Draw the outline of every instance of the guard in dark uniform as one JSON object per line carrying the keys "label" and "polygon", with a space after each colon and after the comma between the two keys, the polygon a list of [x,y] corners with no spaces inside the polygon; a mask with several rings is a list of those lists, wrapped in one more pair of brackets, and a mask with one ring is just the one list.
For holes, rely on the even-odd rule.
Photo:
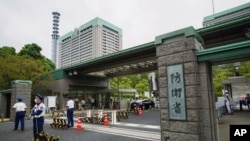
{"label": "guard in dark uniform", "polygon": [[36,94],[35,99],[35,103],[36,103],[33,109],[32,110],[31,116],[33,116],[33,131],[34,139],[37,139],[37,133],[39,133],[43,132],[44,120],[45,108],[46,108],[44,104],[43,102],[42,104],[43,97],[40,93]]}
{"label": "guard in dark uniform", "polygon": [[26,109],[27,107],[25,103],[23,102],[22,101],[22,97],[20,96],[19,95],[17,99],[18,101],[18,102],[14,104],[13,109],[15,109],[16,114],[15,119],[15,126],[13,130],[16,131],[18,129],[19,121],[21,122],[21,130],[24,131],[25,124],[24,123],[24,118],[26,113]]}

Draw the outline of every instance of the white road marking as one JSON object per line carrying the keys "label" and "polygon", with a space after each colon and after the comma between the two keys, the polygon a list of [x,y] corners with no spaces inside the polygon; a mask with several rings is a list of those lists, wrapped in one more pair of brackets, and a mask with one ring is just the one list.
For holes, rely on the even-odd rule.
{"label": "white road marking", "polygon": [[[117,127],[107,126],[92,124],[88,124],[84,123],[82,125],[85,131],[86,130],[98,132],[109,134],[118,135],[133,138],[141,139],[151,141],[160,141],[161,139],[161,133],[159,132],[148,131],[133,129],[121,128]],[[138,125],[142,127],[151,128],[155,128],[157,127],[151,126],[143,126],[138,124],[134,124],[126,123],[126,125],[124,124],[121,125],[129,126],[138,127]],[[53,120],[51,119],[45,119],[45,123],[47,123],[49,124],[53,122]],[[75,127],[73,128],[76,128],[76,124]],[[156,128],[158,129],[158,127]]]}

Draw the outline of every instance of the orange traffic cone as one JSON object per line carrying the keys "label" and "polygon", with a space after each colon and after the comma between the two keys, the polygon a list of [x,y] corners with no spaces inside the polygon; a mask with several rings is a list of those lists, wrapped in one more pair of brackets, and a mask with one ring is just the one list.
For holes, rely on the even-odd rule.
{"label": "orange traffic cone", "polygon": [[109,123],[108,119],[107,114],[104,114],[104,120],[103,125],[109,125]]}
{"label": "orange traffic cone", "polygon": [[80,116],[78,116],[77,124],[76,129],[77,130],[83,130],[82,124],[81,123]]}
{"label": "orange traffic cone", "polygon": [[139,116],[142,116],[142,111],[140,107],[139,110]]}

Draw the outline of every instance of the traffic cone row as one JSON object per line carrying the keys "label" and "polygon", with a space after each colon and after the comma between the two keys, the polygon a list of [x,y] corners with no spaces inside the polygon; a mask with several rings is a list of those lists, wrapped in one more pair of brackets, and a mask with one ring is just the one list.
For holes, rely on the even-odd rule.
{"label": "traffic cone row", "polygon": [[78,116],[77,123],[76,130],[83,130],[83,127],[81,121],[80,116]]}

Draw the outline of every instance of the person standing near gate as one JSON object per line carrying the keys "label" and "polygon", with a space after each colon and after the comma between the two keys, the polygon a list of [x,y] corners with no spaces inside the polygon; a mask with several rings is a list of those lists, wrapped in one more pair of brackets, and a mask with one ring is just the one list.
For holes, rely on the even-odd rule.
{"label": "person standing near gate", "polygon": [[225,103],[226,109],[228,114],[231,114],[231,110],[230,97],[228,90],[225,90],[224,99],[225,97]]}
{"label": "person standing near gate", "polygon": [[246,97],[246,103],[248,107],[249,111],[250,109],[250,94],[248,93]]}
{"label": "person standing near gate", "polygon": [[26,109],[27,107],[25,103],[23,102],[22,101],[22,97],[18,96],[17,101],[18,99],[18,102],[14,104],[13,109],[15,109],[16,114],[15,119],[15,126],[13,130],[16,131],[18,129],[19,121],[21,122],[21,130],[24,131],[25,124],[24,122],[24,118],[26,113]]}
{"label": "person standing near gate", "polygon": [[95,99],[93,98],[90,99],[91,105],[92,110],[94,110],[95,106]]}
{"label": "person standing near gate", "polygon": [[68,126],[74,127],[73,113],[74,111],[74,102],[71,97],[68,97],[67,105],[66,106],[67,114]]}
{"label": "person standing near gate", "polygon": [[36,94],[35,99],[35,103],[36,103],[32,110],[31,115],[32,117],[33,115],[33,132],[34,138],[36,141],[37,137],[37,133],[39,133],[43,132],[44,120],[44,116],[46,107],[44,103],[42,103],[43,97],[40,93]]}
{"label": "person standing near gate", "polygon": [[84,110],[85,106],[85,100],[83,98],[81,102],[82,108],[82,112]]}

